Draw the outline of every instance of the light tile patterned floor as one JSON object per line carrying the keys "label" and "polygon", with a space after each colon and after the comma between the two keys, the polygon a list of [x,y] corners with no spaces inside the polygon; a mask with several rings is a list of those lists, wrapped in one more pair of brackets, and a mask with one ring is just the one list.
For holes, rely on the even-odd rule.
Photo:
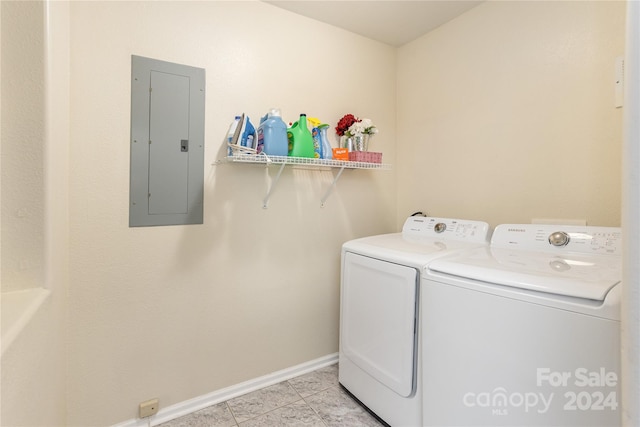
{"label": "light tile patterned floor", "polygon": [[338,365],[332,365],[315,371],[256,391],[204,409],[183,417],[161,424],[161,427],[196,427],[205,426],[210,427],[289,426],[344,427],[354,426],[363,427],[378,427],[383,425],[372,416],[357,402],[350,397],[338,384]]}

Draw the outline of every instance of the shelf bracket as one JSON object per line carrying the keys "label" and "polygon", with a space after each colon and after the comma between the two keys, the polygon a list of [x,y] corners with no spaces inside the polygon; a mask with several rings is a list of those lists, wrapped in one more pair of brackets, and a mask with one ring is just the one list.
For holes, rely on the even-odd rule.
{"label": "shelf bracket", "polygon": [[[267,209],[268,207],[268,202],[272,193],[278,182],[282,173],[286,163],[282,163],[275,178],[271,184],[269,189],[264,199],[263,200],[263,209]],[[267,164],[267,171],[268,169],[268,162]]]}
{"label": "shelf bracket", "polygon": [[335,187],[338,180],[343,172],[346,166],[342,166],[337,174],[334,178],[333,182],[324,195],[321,200],[321,207],[325,208],[325,203],[333,191]]}

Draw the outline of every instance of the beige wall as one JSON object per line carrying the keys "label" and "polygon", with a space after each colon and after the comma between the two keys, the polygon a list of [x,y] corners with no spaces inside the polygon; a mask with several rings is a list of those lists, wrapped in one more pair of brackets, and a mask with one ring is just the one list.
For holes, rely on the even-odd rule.
{"label": "beige wall", "polygon": [[421,209],[437,216],[484,219],[491,224],[529,222],[534,218],[585,219],[591,225],[620,226],[622,109],[614,109],[614,59],[624,54],[625,2],[487,2],[398,50],[398,165],[398,224],[409,211]]}
{"label": "beige wall", "polygon": [[[334,125],[343,114],[352,113],[373,119],[380,129],[373,146],[384,152],[385,161],[394,162],[395,132],[395,49],[257,1],[243,2],[72,2],[71,7],[71,232],[71,282],[69,294],[69,424],[74,425],[105,425],[137,417],[137,403],[158,396],[163,407],[338,351],[339,264],[341,243],[354,237],[395,230],[395,171],[345,171],[323,209],[319,202],[337,171],[286,169],[265,211],[261,202],[277,170],[243,165],[212,165],[224,150],[222,143],[234,115],[244,110],[256,124],[272,105],[280,108],[286,120],[295,120],[301,111]],[[128,228],[130,61],[133,54],[205,68],[207,73],[204,225]]]}
{"label": "beige wall", "polygon": [[[0,426],[61,426],[66,424],[67,342],[67,292],[69,261],[68,187],[69,60],[68,5],[60,1],[43,8],[43,2],[2,2],[2,43],[3,113],[2,130],[11,129],[12,140],[3,139],[3,174],[3,182],[15,188],[2,187],[3,222],[3,274],[5,270],[5,257],[14,250],[14,240],[5,233],[5,227],[22,227],[9,220],[5,221],[5,207],[10,215],[15,210],[25,206],[27,223],[34,220],[34,210],[40,213],[39,224],[27,224],[27,228],[18,234],[25,244],[22,248],[32,245],[27,254],[37,254],[39,274],[31,286],[40,287],[40,295],[47,295],[39,308],[8,346],[4,340],[2,345],[0,394],[1,407]],[[25,180],[14,170],[4,170],[5,148],[32,151],[28,157],[38,165],[22,164],[25,170],[36,175]],[[38,72],[38,83],[22,80],[6,70],[11,69],[30,57]],[[38,44],[38,48],[24,49],[22,58],[16,63],[11,53],[14,48],[24,48],[32,43]],[[3,277],[2,291],[24,292],[10,285],[5,288],[5,281],[18,277],[10,274]],[[42,35],[54,29],[54,34],[43,44]],[[31,240],[32,226],[37,230],[38,238]],[[5,302],[3,298],[2,305],[2,318],[5,322]],[[5,91],[7,79],[9,84],[18,86]],[[31,31],[23,33],[21,28],[29,25]],[[24,143],[26,147],[15,147],[15,143]],[[38,208],[33,208],[32,202],[38,203]],[[33,102],[32,107],[26,107],[29,101]],[[16,126],[25,131],[16,132]],[[43,61],[48,55],[51,61]]]}
{"label": "beige wall", "polygon": [[1,216],[3,236],[2,243],[5,248],[2,258],[2,276],[1,285],[2,293],[40,287],[43,280],[43,256],[44,205],[43,184],[44,94],[44,9],[42,1],[28,2],[2,2],[2,29],[4,33],[2,48],[3,65],[2,96],[3,111],[2,120],[2,207]]}
{"label": "beige wall", "polygon": [[[57,73],[55,99],[63,100],[70,76],[71,119],[65,118],[65,103],[53,105],[62,128],[47,158],[55,165],[50,192],[60,198],[51,220],[48,257],[52,296],[2,359],[2,425],[107,425],[135,418],[138,402],[158,396],[163,407],[337,351],[338,325],[339,251],[342,242],[354,237],[395,230],[408,213],[422,209],[434,215],[480,218],[492,223],[528,221],[533,217],[583,218],[596,225],[618,225],[620,209],[619,179],[621,111],[613,109],[613,59],[623,53],[624,5],[618,2],[487,2],[429,34],[397,50],[259,2],[74,2],[69,4],[71,25],[59,21],[53,35],[71,51],[70,75]],[[130,54],[203,67],[207,72],[205,191],[204,225],[128,229]],[[237,112],[246,111],[255,121],[272,106],[280,107],[288,121],[302,111],[333,124],[347,111],[372,118],[381,129],[373,144],[394,167],[394,171],[346,171],[323,209],[319,202],[336,172],[286,169],[266,211],[261,202],[275,171],[251,166],[211,165],[219,157],[228,123]],[[66,266],[72,267],[67,297]],[[63,135],[69,122],[70,144]],[[56,57],[65,60],[64,48]]]}

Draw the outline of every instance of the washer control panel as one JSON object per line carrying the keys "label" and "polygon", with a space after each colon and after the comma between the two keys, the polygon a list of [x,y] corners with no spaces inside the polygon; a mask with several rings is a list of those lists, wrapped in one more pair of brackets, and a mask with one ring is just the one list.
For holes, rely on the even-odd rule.
{"label": "washer control panel", "polygon": [[405,222],[402,233],[409,236],[462,240],[474,242],[488,242],[489,238],[489,227],[488,223],[479,221],[444,218],[427,217],[417,216],[411,216]]}
{"label": "washer control panel", "polygon": [[494,231],[491,242],[492,247],[514,248],[528,250],[552,251],[556,252],[561,251],[602,254],[621,254],[622,248],[622,233],[619,227],[609,227],[533,224],[500,224]]}

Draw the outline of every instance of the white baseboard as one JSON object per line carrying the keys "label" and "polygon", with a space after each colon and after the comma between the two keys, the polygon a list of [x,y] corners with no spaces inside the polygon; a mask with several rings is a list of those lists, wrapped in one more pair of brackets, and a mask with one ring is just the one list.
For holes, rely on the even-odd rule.
{"label": "white baseboard", "polygon": [[115,425],[114,427],[144,427],[155,426],[205,408],[251,392],[307,373],[338,362],[338,353],[335,353],[288,368],[279,371],[219,390],[160,409],[156,415],[142,419],[138,418],[129,420]]}

